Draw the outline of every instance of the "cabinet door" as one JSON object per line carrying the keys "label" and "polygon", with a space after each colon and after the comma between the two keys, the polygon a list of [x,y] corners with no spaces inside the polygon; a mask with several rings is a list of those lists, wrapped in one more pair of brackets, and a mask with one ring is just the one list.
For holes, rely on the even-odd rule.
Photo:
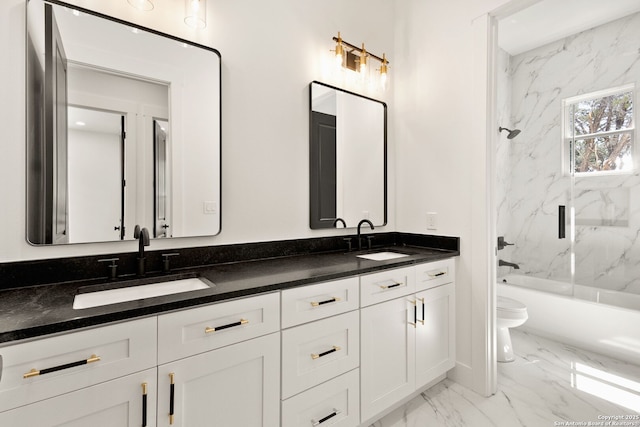
{"label": "cabinet door", "polygon": [[361,309],[361,421],[366,421],[380,412],[413,392],[415,388],[415,326],[413,325],[415,300],[411,295]]}
{"label": "cabinet door", "polygon": [[147,426],[152,427],[156,425],[156,368],[148,370],[86,388],[0,413],[0,425],[16,427],[134,427]]}
{"label": "cabinet door", "polygon": [[453,284],[446,284],[417,294],[418,320],[416,331],[416,385],[418,389],[454,367],[455,361],[455,297]]}
{"label": "cabinet door", "polygon": [[270,427],[279,425],[280,372],[279,333],[274,333],[160,366],[158,370],[158,426],[184,427],[215,426],[235,427],[256,426]]}

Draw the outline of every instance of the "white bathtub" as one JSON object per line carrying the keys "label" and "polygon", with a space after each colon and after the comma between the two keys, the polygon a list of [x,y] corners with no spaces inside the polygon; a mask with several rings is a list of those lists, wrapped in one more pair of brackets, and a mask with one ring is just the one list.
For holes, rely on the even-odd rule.
{"label": "white bathtub", "polygon": [[591,350],[637,364],[640,359],[640,295],[601,290],[594,288],[545,279],[521,275],[508,275],[498,279],[497,294],[518,300],[526,305],[529,318],[521,328],[537,334],[547,336],[564,343]]}

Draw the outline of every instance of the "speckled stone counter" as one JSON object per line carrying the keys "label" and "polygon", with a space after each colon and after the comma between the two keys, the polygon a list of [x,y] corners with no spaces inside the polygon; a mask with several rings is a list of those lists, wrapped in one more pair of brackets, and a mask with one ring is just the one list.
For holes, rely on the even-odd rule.
{"label": "speckled stone counter", "polygon": [[[351,251],[315,252],[307,248],[284,256],[230,261],[200,266],[182,266],[169,273],[151,272],[143,279],[126,276],[113,281],[102,278],[85,279],[35,285],[29,282],[29,286],[20,286],[20,282],[13,287],[0,291],[0,343],[30,338],[113,322],[131,319],[236,298],[295,287],[357,275],[448,258],[459,255],[459,242],[457,238],[439,239],[425,239],[421,236],[394,233],[394,236],[383,236],[380,241],[387,244],[365,251]],[[134,279],[136,285],[168,278],[179,278],[185,275],[202,277],[216,285],[207,289],[77,310],[72,308],[75,295],[80,292],[121,286],[122,282]],[[375,261],[360,258],[356,256],[368,252],[379,252],[387,250],[400,252],[410,256],[383,261]],[[11,273],[18,277],[21,265],[11,269],[5,265],[3,280]],[[52,267],[45,265],[40,266],[44,269]]]}

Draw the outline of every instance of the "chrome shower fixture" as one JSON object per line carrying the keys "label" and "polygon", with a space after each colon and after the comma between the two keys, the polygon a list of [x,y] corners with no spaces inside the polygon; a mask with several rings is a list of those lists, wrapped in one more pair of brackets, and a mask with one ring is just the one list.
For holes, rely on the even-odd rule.
{"label": "chrome shower fixture", "polygon": [[521,131],[522,130],[517,129],[511,130],[507,128],[501,127],[499,127],[499,132],[501,132],[504,130],[508,131],[507,139],[512,139],[516,137]]}

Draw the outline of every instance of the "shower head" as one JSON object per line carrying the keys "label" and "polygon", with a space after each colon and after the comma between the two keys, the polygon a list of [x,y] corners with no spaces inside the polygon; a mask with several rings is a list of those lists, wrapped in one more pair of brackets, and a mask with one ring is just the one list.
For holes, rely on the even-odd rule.
{"label": "shower head", "polygon": [[512,139],[516,137],[521,131],[522,130],[517,129],[511,130],[507,128],[501,127],[499,127],[499,132],[501,132],[504,130],[508,131],[507,139]]}

